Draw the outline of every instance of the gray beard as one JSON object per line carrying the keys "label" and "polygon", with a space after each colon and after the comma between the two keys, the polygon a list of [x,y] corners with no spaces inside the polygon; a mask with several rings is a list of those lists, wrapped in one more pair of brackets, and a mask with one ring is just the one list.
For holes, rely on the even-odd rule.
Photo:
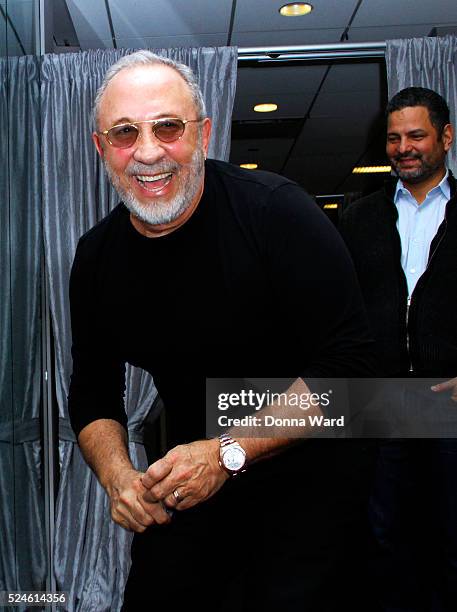
{"label": "gray beard", "polygon": [[442,164],[441,163],[429,164],[423,160],[421,156],[411,156],[421,160],[421,164],[418,168],[411,170],[402,170],[395,165],[395,163],[392,163],[392,167],[395,174],[402,180],[412,184],[419,183],[427,179],[431,176],[438,170],[439,170]]}
{"label": "gray beard", "polygon": [[174,171],[179,182],[177,194],[172,200],[166,200],[159,198],[153,203],[145,205],[138,201],[130,189],[126,190],[120,184],[120,180],[106,160],[104,160],[104,165],[109,178],[114,187],[127,208],[137,219],[151,225],[159,225],[171,223],[182,215],[194,201],[202,185],[204,166],[204,154],[201,147],[197,147],[192,156],[191,161],[188,165],[184,166],[172,161],[163,161],[150,166],[135,162],[129,165],[126,171],[129,175],[167,172]]}

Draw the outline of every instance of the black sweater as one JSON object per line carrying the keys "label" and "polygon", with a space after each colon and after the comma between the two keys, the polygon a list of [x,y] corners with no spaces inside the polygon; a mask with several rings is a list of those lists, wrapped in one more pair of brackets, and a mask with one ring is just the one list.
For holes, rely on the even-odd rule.
{"label": "black sweater", "polygon": [[371,349],[367,321],[353,267],[341,238],[322,212],[298,185],[276,175],[260,172],[252,173],[222,162],[207,161],[204,194],[193,216],[181,227],[167,236],[150,239],[140,235],[132,226],[127,209],[121,204],[80,239],[72,271],[70,292],[73,340],[73,369],[69,397],[70,417],[76,433],[93,420],[109,417],[127,425],[123,402],[125,362],[150,371],[167,408],[175,442],[204,437],[205,376],[222,377],[240,376],[283,377],[312,376],[357,376],[371,373]]}
{"label": "black sweater", "polygon": [[396,226],[398,212],[393,200],[396,181],[389,181],[384,189],[351,204],[344,213],[341,224],[341,231],[354,260],[376,342],[380,373],[385,376],[407,376],[410,369],[418,376],[429,377],[453,377],[457,375],[457,202],[455,178],[450,174],[451,197],[446,207],[445,218],[431,244],[427,269],[419,279],[413,292],[408,315],[407,310],[408,289],[406,279],[401,264],[401,242]]}

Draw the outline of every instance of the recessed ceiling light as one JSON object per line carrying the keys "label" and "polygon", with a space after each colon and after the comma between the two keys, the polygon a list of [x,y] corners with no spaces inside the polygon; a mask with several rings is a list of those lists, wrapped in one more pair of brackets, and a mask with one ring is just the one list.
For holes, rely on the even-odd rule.
{"label": "recessed ceiling light", "polygon": [[271,103],[261,103],[263,104],[258,104],[254,106],[254,111],[259,112],[271,112],[276,111],[278,107],[277,104]]}
{"label": "recessed ceiling light", "polygon": [[300,16],[308,14],[312,11],[314,7],[311,4],[303,2],[297,2],[295,3],[289,3],[282,6],[279,11],[282,16]]}
{"label": "recessed ceiling light", "polygon": [[361,166],[360,167],[356,167],[355,166],[351,173],[387,173],[391,172],[391,166]]}
{"label": "recessed ceiling light", "polygon": [[240,167],[251,170],[257,169],[258,168],[258,164],[254,163],[242,163],[244,164],[240,164]]}

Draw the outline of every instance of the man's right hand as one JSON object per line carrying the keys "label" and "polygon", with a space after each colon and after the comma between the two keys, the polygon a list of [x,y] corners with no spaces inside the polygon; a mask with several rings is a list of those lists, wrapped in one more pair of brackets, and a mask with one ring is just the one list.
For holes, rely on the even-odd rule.
{"label": "man's right hand", "polygon": [[141,481],[143,473],[133,469],[127,469],[116,475],[116,480],[107,487],[107,491],[111,501],[111,516],[114,521],[126,530],[142,533],[149,526],[153,524],[161,525],[169,523],[171,519],[165,508],[161,502],[153,503],[144,501],[143,495],[146,490]]}
{"label": "man's right hand", "polygon": [[144,500],[143,495],[146,490],[141,481],[142,473],[134,468],[129,457],[127,432],[123,426],[115,420],[107,419],[98,419],[85,426],[79,434],[78,439],[79,445],[86,461],[95,473],[100,483],[109,495],[111,503],[111,518],[126,530],[142,532],[149,526],[155,524],[162,525],[170,522],[171,518],[167,513],[162,503],[152,503]]}

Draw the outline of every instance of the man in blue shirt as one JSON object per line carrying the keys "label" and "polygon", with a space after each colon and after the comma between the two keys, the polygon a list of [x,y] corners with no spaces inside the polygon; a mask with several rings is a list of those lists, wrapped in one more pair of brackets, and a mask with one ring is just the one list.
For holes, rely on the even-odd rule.
{"label": "man in blue shirt", "polygon": [[[429,392],[428,408],[433,406],[434,393],[446,392],[457,400],[457,285],[457,202],[454,178],[446,166],[446,156],[453,142],[453,130],[446,101],[435,92],[425,88],[411,87],[401,91],[392,98],[387,107],[387,134],[386,151],[397,177],[382,190],[352,204],[343,215],[342,232],[355,262],[377,346],[379,374],[385,377],[434,377],[444,382],[434,385]],[[373,529],[379,547],[380,577],[382,608],[385,612],[449,611],[457,609],[457,443],[453,438],[437,439],[392,440],[381,443],[377,475],[371,504]]]}

